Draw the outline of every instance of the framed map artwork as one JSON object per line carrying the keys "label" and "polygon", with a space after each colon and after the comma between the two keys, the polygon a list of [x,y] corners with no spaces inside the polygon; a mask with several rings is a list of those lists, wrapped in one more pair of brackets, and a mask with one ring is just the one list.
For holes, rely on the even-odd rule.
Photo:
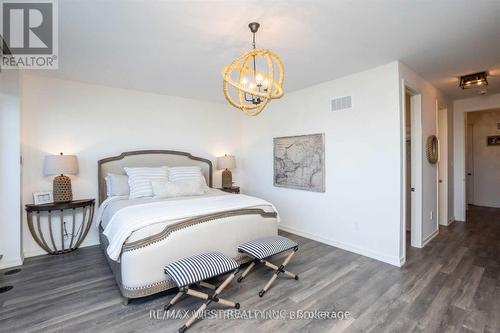
{"label": "framed map artwork", "polygon": [[283,187],[320,192],[325,192],[325,163],[324,134],[314,134],[310,135],[306,135],[274,138],[274,185],[278,187]]}

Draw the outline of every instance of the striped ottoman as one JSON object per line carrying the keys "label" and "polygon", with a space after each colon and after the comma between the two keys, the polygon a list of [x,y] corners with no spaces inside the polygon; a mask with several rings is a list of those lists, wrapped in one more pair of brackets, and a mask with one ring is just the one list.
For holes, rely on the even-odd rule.
{"label": "striped ottoman", "polygon": [[[240,304],[219,297],[219,294],[226,288],[236,275],[239,269],[238,263],[234,260],[218,252],[211,252],[192,256],[170,263],[164,268],[164,272],[174,281],[179,288],[179,291],[164,309],[167,310],[172,306],[185,294],[186,294],[206,300],[188,321],[188,322],[179,329],[181,333],[191,326],[207,307],[211,302],[215,302],[238,309],[240,308]],[[232,272],[224,281],[221,285],[217,287],[204,281],[206,280],[229,272]],[[208,293],[188,288],[192,285],[197,285],[211,289],[214,292]]]}
{"label": "striped ottoman", "polygon": [[[275,236],[265,237],[250,241],[239,246],[237,250],[241,253],[244,253],[253,258],[254,260],[246,269],[237,281],[240,282],[244,279],[253,267],[258,263],[262,263],[266,266],[274,270],[274,274],[273,275],[263,289],[258,293],[261,298],[267,291],[281,273],[298,280],[298,275],[292,273],[284,269],[298,249],[298,244],[291,240],[281,236],[277,235]],[[284,261],[279,267],[264,259],[286,251],[291,251]]]}

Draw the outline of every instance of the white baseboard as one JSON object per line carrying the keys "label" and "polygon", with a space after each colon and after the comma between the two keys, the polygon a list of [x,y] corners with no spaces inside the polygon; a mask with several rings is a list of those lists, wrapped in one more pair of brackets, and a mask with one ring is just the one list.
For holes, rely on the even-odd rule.
{"label": "white baseboard", "polygon": [[401,267],[405,264],[406,260],[406,258],[407,257],[404,256],[400,257],[399,267]]}
{"label": "white baseboard", "polygon": [[372,251],[371,250],[348,244],[329,239],[300,230],[290,227],[282,225],[278,225],[279,229],[310,239],[329,245],[336,247],[368,257],[390,264],[401,268],[401,259],[397,257],[392,257]]}
{"label": "white baseboard", "polygon": [[48,253],[41,249],[35,249],[37,250],[25,251],[23,254],[25,259],[26,258],[33,257],[47,254]]}
{"label": "white baseboard", "polygon": [[422,244],[422,248],[428,244],[432,239],[438,235],[439,231],[439,229],[437,229],[429,235],[423,240]]}
{"label": "white baseboard", "polygon": [[440,226],[448,226],[452,224],[455,220],[455,219],[453,216],[452,218],[448,218],[450,219],[445,222],[447,223],[439,223]]}
{"label": "white baseboard", "polygon": [[21,257],[15,257],[9,258],[3,257],[1,261],[0,262],[0,270],[3,269],[19,266],[23,265],[23,261]]}
{"label": "white baseboard", "polygon": [[[48,254],[43,249],[39,248],[36,249],[23,252],[25,258],[33,257]],[[86,243],[85,241],[81,244],[79,248],[82,248],[97,245],[99,244],[99,241],[95,242],[92,239],[90,242]]]}

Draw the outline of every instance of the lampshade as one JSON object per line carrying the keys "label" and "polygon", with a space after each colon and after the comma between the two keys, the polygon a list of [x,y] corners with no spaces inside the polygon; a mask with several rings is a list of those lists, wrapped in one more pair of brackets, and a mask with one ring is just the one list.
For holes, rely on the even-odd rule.
{"label": "lampshade", "polygon": [[45,156],[44,165],[44,175],[68,174],[78,174],[78,166],[77,157],[74,155],[63,155],[62,153],[59,155],[49,155]]}
{"label": "lampshade", "polygon": [[224,155],[226,156],[218,157],[217,158],[217,166],[219,170],[226,169],[233,169],[236,167],[235,158],[236,157],[232,156]]}

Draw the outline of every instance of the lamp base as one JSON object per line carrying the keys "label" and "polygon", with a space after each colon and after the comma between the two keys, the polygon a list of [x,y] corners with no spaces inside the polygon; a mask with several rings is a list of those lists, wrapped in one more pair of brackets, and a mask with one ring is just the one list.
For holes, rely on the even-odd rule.
{"label": "lamp base", "polygon": [[231,188],[233,183],[232,180],[232,174],[230,170],[226,169],[222,172],[222,187],[225,188]]}
{"label": "lamp base", "polygon": [[53,181],[53,192],[54,202],[65,202],[72,201],[73,197],[72,196],[72,191],[71,180],[68,176],[62,175],[55,177]]}

